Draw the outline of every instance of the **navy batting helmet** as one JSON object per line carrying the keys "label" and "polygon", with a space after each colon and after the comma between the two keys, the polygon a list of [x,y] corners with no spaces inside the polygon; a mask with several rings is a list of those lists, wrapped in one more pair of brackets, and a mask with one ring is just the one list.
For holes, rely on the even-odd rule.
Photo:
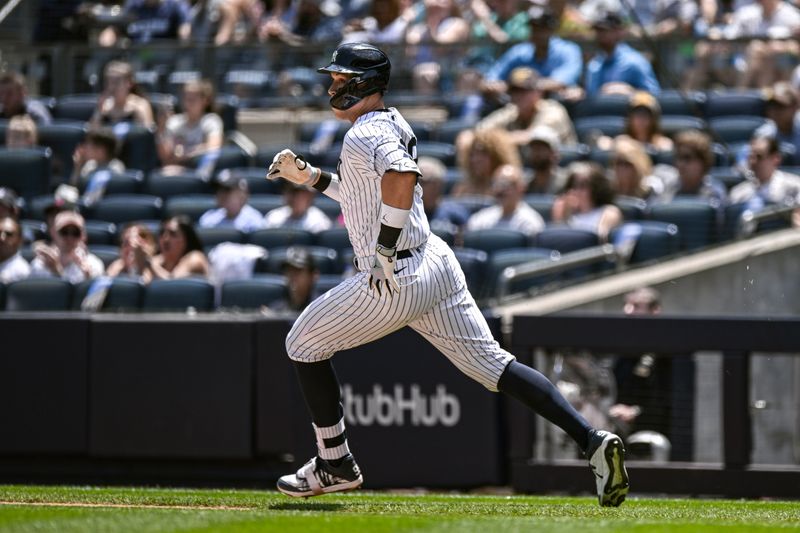
{"label": "navy batting helmet", "polygon": [[382,51],[373,45],[365,43],[348,43],[340,45],[334,52],[330,64],[317,70],[321,73],[332,73],[353,74],[352,78],[338,90],[330,99],[331,106],[337,109],[345,110],[350,108],[366,96],[386,90],[389,80],[391,66],[388,56]]}

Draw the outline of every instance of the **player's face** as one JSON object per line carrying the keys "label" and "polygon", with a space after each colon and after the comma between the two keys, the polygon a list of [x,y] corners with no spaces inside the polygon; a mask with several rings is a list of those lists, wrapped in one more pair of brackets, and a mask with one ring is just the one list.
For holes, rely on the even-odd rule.
{"label": "player's face", "polygon": [[[362,114],[366,99],[363,99],[350,108],[345,110],[342,110],[331,107],[334,114],[337,119],[353,122],[356,118]],[[353,75],[334,72],[330,73],[332,80],[330,87],[329,85],[328,93],[331,97],[351,79]]]}

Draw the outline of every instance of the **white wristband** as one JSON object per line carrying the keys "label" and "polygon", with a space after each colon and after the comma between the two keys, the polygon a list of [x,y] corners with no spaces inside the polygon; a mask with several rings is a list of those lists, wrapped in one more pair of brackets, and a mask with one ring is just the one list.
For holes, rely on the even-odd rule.
{"label": "white wristband", "polygon": [[401,209],[382,203],[381,207],[380,220],[381,223],[394,228],[403,228],[410,215],[410,209]]}

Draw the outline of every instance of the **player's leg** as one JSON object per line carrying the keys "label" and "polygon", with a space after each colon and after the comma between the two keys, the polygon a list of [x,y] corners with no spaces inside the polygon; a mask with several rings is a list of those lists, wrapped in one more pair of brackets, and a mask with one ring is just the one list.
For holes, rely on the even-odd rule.
{"label": "player's leg", "polygon": [[409,325],[432,343],[463,372],[491,390],[499,390],[515,398],[569,434],[586,453],[598,479],[598,495],[601,505],[620,505],[628,490],[628,481],[624,466],[622,442],[616,435],[594,430],[543,374],[517,361],[495,341],[486,321],[466,287],[463,274],[452,252],[434,244],[425,254],[439,254],[438,260],[430,263],[432,270],[442,269],[433,276],[453,276],[455,291]]}
{"label": "player's leg", "polygon": [[319,454],[295,474],[282,477],[277,484],[280,491],[295,496],[307,496],[357,488],[364,479],[349,450],[341,401],[339,382],[330,359],[335,352],[368,343],[404,326],[409,312],[413,312],[421,298],[414,298],[413,289],[391,297],[385,292],[381,297],[368,288],[365,275],[361,273],[348,279],[309,305],[296,321],[287,338],[286,345],[288,354],[294,365],[299,384],[311,416]]}

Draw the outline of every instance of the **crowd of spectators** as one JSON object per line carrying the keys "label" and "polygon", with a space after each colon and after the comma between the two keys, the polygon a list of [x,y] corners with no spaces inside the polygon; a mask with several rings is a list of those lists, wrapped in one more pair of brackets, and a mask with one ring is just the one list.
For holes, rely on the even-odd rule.
{"label": "crowd of spectators", "polygon": [[[454,149],[450,161],[425,151],[425,139],[420,141],[425,207],[434,229],[458,246],[465,232],[497,228],[518,231],[531,241],[552,224],[594,233],[599,244],[611,240],[614,231],[630,218],[624,207],[637,200],[644,210],[689,196],[711,203],[721,233],[724,207],[739,203],[749,213],[800,202],[800,179],[790,167],[800,161],[798,76],[791,71],[798,62],[795,37],[800,36],[800,12],[793,2],[769,0],[726,2],[662,1],[412,0],[127,0],[115,11],[113,1],[74,4],[74,30],[99,50],[103,58],[102,81],[82,139],[65,162],[52,163],[50,191],[58,191],[40,217],[48,229],[34,244],[29,225],[19,224],[20,206],[32,207],[24,192],[0,188],[3,210],[3,268],[20,274],[23,255],[31,259],[30,275],[62,277],[76,283],[102,274],[135,276],[144,282],[188,276],[214,277],[214,258],[255,260],[251,249],[229,247],[214,256],[198,235],[209,229],[231,229],[246,234],[283,227],[316,235],[347,224],[337,214],[324,211],[314,190],[285,183],[280,191],[282,201],[267,208],[252,203],[250,181],[245,174],[219,170],[225,148],[237,146],[217,104],[218,80],[189,76],[174,87],[174,98],[151,98],[139,84],[135,65],[123,51],[128,46],[165,40],[260,46],[280,50],[286,63],[302,57],[299,68],[272,72],[276,79],[292,83],[319,82],[299,44],[317,43],[322,51],[344,41],[365,40],[389,46],[398,71],[407,72],[413,95],[462,95],[449,117],[458,127],[449,138],[432,137]],[[118,232],[119,256],[106,267],[87,247],[87,222],[117,176],[144,170],[147,179],[191,178],[207,184],[216,201],[194,217],[171,216],[158,227],[133,221]],[[727,143],[711,128],[670,126],[661,107],[663,90],[681,85],[685,88],[760,89],[761,111],[742,110],[763,120],[738,143]],[[60,121],[44,99],[30,97],[25,76],[11,71],[0,75],[0,98],[7,150],[36,150],[42,142],[40,130]],[[154,166],[122,154],[135,127],[153,132]],[[337,123],[326,120],[315,132],[309,155],[338,150]],[[577,121],[588,105],[601,101],[618,103],[599,115],[619,120],[619,129],[601,121],[588,129]],[[689,57],[664,52],[650,42],[672,38],[688,40],[696,49]],[[652,66],[655,60],[666,61],[686,76],[665,76]],[[714,176],[724,167],[737,178],[724,183]],[[731,154],[730,161],[719,162],[719,145]],[[701,115],[685,100],[686,114]]]}

